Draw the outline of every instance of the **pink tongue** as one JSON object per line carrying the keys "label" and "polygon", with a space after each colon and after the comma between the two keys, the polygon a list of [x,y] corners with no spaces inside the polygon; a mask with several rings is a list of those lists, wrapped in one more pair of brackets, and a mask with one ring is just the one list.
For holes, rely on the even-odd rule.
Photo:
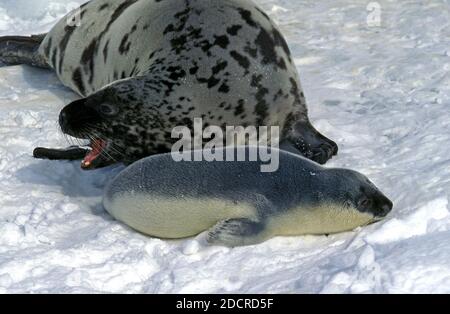
{"label": "pink tongue", "polygon": [[98,139],[92,142],[91,147],[92,145],[92,150],[86,155],[82,162],[82,167],[86,168],[90,166],[95,159],[99,157],[101,153],[106,146],[106,142],[102,140]]}

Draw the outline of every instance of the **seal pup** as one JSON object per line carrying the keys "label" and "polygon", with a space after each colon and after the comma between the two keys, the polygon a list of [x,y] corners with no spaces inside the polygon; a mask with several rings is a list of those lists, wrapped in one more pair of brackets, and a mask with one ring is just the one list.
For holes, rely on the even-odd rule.
{"label": "seal pup", "polygon": [[[117,162],[131,163],[149,155],[169,152],[175,140],[171,138],[171,132],[175,126],[191,126],[194,118],[203,118],[205,125],[224,126],[280,126],[282,147],[323,164],[338,152],[337,144],[319,133],[309,122],[305,98],[291,53],[285,39],[272,19],[250,0],[92,0],[60,20],[47,34],[28,37],[10,36],[0,38],[0,61],[10,64],[25,64],[54,69],[61,82],[83,97],[69,104],[61,111],[59,123],[64,134],[90,141],[91,150],[76,149],[60,150],[36,149],[34,156],[40,158],[83,159],[82,169],[93,169]],[[75,15],[79,20],[77,24],[68,23]]]}
{"label": "seal pup", "polygon": [[[289,236],[311,234],[315,235],[336,233],[350,230],[383,219],[392,209],[393,203],[372,183],[363,175],[353,170],[325,168],[301,156],[271,148],[272,152],[279,154],[279,169],[275,172],[260,172],[262,161],[228,162],[220,161],[206,162],[174,161],[171,154],[166,154],[149,157],[135,163],[119,174],[105,189],[103,201],[104,207],[113,217],[140,232],[158,238],[176,239],[194,236],[208,230],[207,241],[211,244],[231,247],[256,244],[275,236]],[[250,147],[227,147],[217,149],[226,154],[233,150],[234,154],[241,153],[249,154]]]}

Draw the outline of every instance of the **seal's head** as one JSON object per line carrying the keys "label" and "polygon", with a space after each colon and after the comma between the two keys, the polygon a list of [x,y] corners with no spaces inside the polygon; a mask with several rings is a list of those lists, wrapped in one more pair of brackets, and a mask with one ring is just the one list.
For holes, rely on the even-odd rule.
{"label": "seal's head", "polygon": [[298,229],[304,234],[331,234],[353,230],[356,228],[377,222],[386,217],[393,207],[393,203],[363,174],[348,169],[324,168],[319,166],[305,167],[305,161],[296,157],[291,159],[291,167],[287,167],[288,171],[283,176],[292,176],[292,171],[298,164],[298,175],[293,179],[292,192],[282,198],[289,203],[284,208],[294,208],[293,212],[297,215],[286,215],[283,221],[276,224],[278,226],[283,226],[283,231],[289,230],[289,234],[298,234]]}
{"label": "seal's head", "polygon": [[382,219],[390,213],[393,207],[393,202],[386,197],[367,177],[360,173],[352,170],[344,169],[327,169],[333,188],[335,194],[333,197],[349,208],[356,209],[359,213],[373,215],[373,221],[377,221]]}
{"label": "seal's head", "polygon": [[157,121],[153,117],[151,109],[137,99],[133,93],[125,88],[123,83],[121,88],[110,86],[88,97],[72,102],[60,112],[59,123],[63,133],[81,139],[89,139],[92,150],[84,157],[81,165],[83,169],[88,170],[98,168],[119,162],[128,164],[152,154],[163,153],[167,152],[168,147],[161,147],[157,145],[157,135],[149,131],[157,128]]}

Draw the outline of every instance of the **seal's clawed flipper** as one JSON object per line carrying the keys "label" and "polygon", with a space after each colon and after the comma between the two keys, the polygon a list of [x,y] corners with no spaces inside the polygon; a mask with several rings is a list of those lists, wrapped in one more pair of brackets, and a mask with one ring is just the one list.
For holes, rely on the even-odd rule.
{"label": "seal's clawed flipper", "polygon": [[25,64],[37,67],[46,68],[50,68],[48,64],[45,60],[39,53],[39,48],[41,43],[45,36],[45,34],[41,35],[23,36],[8,36],[0,37],[0,62],[1,62],[7,65],[12,65]]}
{"label": "seal's clawed flipper", "polygon": [[[82,169],[86,170],[90,170],[109,166],[117,162],[106,156],[99,153],[97,147],[93,145],[92,149],[85,148],[77,146],[72,146],[65,149],[52,149],[39,147],[34,150],[33,154],[34,158],[40,159],[57,160],[68,160],[72,161],[77,160],[83,160],[81,165]],[[98,154],[95,159],[90,156]]]}
{"label": "seal's clawed flipper", "polygon": [[280,144],[280,148],[292,152],[300,152],[303,156],[320,164],[325,164],[330,159],[338,153],[338,147],[336,143],[321,134],[311,125],[309,121],[300,121],[295,123],[292,129],[287,136],[287,139]]}
{"label": "seal's clawed flipper", "polygon": [[84,158],[89,151],[88,149],[83,148],[76,146],[72,146],[65,149],[53,149],[43,148],[39,147],[34,150],[33,153],[34,158],[40,159],[57,160],[80,160]]}
{"label": "seal's clawed flipper", "polygon": [[221,245],[229,247],[243,246],[257,244],[265,240],[264,237],[265,223],[244,218],[242,219],[231,219],[218,222],[208,233],[207,238],[207,242],[212,245]]}

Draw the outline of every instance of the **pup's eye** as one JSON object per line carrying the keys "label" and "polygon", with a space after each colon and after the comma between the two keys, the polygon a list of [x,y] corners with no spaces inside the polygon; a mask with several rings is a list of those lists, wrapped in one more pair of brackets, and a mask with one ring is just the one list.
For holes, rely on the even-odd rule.
{"label": "pup's eye", "polygon": [[362,207],[367,208],[371,206],[372,202],[371,200],[367,198],[364,198],[359,201],[359,206]]}
{"label": "pup's eye", "polygon": [[104,103],[100,105],[100,109],[99,107],[101,113],[107,116],[112,116],[118,113],[118,109],[114,106],[110,104]]}

